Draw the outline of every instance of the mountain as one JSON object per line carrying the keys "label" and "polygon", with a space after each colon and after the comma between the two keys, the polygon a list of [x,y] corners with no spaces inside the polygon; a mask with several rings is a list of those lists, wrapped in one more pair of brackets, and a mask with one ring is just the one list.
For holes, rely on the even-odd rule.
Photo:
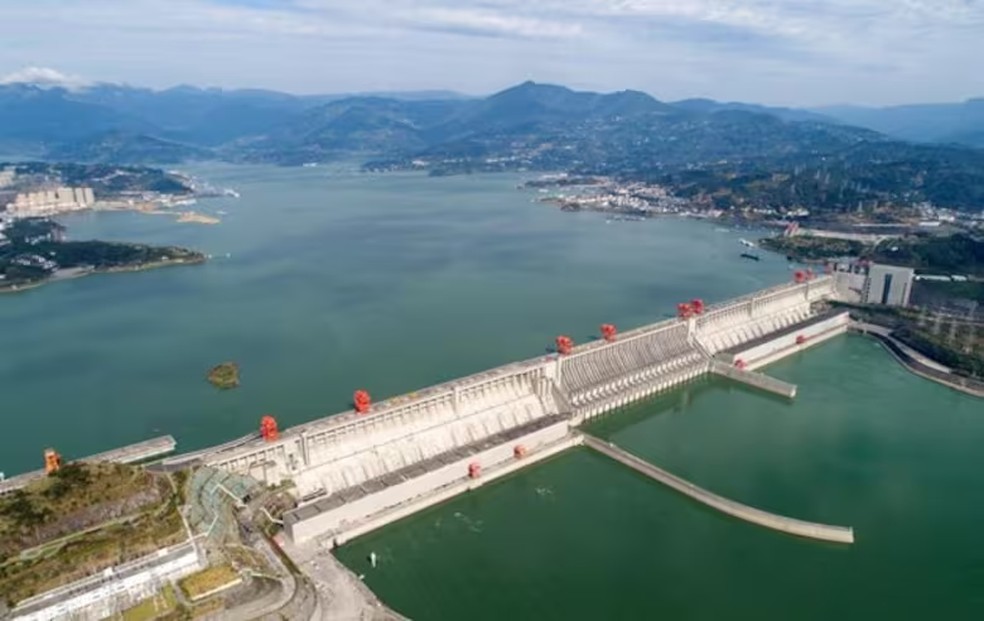
{"label": "mountain", "polygon": [[502,150],[507,142],[526,137],[546,136],[567,132],[571,126],[615,122],[646,116],[680,116],[681,112],[641,92],[625,91],[609,94],[578,92],[564,87],[527,82],[482,99],[457,99],[424,101],[361,97],[342,99],[305,111],[265,138],[238,145],[246,154],[247,159],[291,163],[338,156],[344,153],[370,153],[387,157],[457,152],[465,156]]}
{"label": "mountain", "polygon": [[917,142],[959,143],[984,149],[984,99],[978,98],[956,103],[907,105],[878,108],[871,108],[852,106],[835,106],[815,109],[819,113],[848,124],[866,127],[896,138]]}
{"label": "mountain", "polygon": [[761,205],[812,205],[822,210],[847,211],[861,204],[878,206],[929,201],[941,206],[977,208],[984,204],[984,152],[950,145],[921,146],[890,137],[984,145],[984,99],[962,103],[875,109],[835,108],[811,111],[699,99],[665,103],[637,90],[606,93],[583,92],[556,85],[526,82],[483,98],[468,98],[452,93],[405,93],[398,96],[293,95],[256,89],[228,90],[180,86],[160,91],[113,84],[90,84],[42,73],[43,84],[0,84],[0,149],[41,151],[50,159],[104,163],[168,163],[207,158],[292,165],[354,157],[369,159],[368,169],[423,168],[434,174],[510,170],[565,170],[664,183],[683,195],[710,201]]}
{"label": "mountain", "polygon": [[798,108],[775,107],[737,102],[720,102],[709,99],[696,98],[678,101],[670,104],[674,107],[681,110],[698,113],[711,113],[723,111],[743,111],[770,115],[786,121],[804,121],[828,123],[835,122],[833,118],[820,113]]}
{"label": "mountain", "polygon": [[156,127],[156,134],[168,139],[211,146],[248,136],[262,135],[271,131],[290,117],[317,103],[286,94],[260,90],[227,91],[220,89],[204,89],[188,86],[180,86],[161,91],[109,84],[99,84],[72,94],[74,100],[112,110],[120,114],[150,120]]}
{"label": "mountain", "polygon": [[71,141],[50,146],[47,151],[47,157],[51,160],[93,163],[168,164],[174,164],[189,160],[198,160],[214,158],[215,154],[209,149],[162,139],[147,135],[117,130],[111,130]]}
{"label": "mountain", "polygon": [[75,139],[92,133],[114,129],[137,131],[153,130],[152,124],[139,118],[95,104],[74,99],[68,90],[61,88],[43,88],[38,86],[21,84],[0,85],[0,143],[8,142],[44,144]]}

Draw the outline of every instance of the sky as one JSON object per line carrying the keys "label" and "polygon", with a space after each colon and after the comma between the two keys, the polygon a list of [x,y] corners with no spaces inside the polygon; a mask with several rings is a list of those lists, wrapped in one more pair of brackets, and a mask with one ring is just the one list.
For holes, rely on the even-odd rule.
{"label": "sky", "polygon": [[445,89],[471,94],[488,94],[528,79],[601,92],[636,88],[668,101],[694,97],[801,106],[847,103],[874,105],[962,100],[984,95],[984,75],[977,60],[984,57],[984,0],[0,0],[0,76],[15,80],[29,67],[61,72],[77,84],[98,80],[159,88],[182,84],[236,88],[264,88],[297,93],[321,93]]}

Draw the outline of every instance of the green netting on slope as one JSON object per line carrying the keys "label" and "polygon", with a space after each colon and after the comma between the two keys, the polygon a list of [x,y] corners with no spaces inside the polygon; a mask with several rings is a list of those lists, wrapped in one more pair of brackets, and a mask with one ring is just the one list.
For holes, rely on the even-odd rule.
{"label": "green netting on slope", "polygon": [[239,537],[235,513],[236,503],[260,492],[263,488],[262,484],[250,477],[222,471],[214,468],[203,467],[198,469],[190,476],[186,485],[186,496],[190,507],[187,514],[189,525],[195,534],[205,534],[211,540],[217,543],[238,541]]}

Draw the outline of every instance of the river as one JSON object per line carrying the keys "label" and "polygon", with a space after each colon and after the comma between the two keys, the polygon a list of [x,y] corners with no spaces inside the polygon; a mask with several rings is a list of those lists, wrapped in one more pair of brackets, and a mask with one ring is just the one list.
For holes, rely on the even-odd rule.
{"label": "river", "polygon": [[[980,619],[984,613],[984,427],[984,408],[972,398],[910,375],[875,343],[858,336],[844,336],[768,367],[766,372],[800,386],[795,402],[785,402],[717,380],[705,380],[605,417],[589,430],[646,459],[722,495],[788,516],[855,527],[856,544],[848,546],[801,539],[726,517],[586,449],[574,450],[341,547],[339,555],[390,606],[418,620],[536,620],[749,619],[771,620]],[[374,570],[366,560],[371,551],[379,558]]]}
{"label": "river", "polygon": [[[515,189],[523,176],[510,174],[431,178],[418,174],[364,175],[352,167],[287,168],[208,165],[187,169],[220,187],[236,188],[242,197],[202,200],[194,209],[223,219],[217,226],[177,222],[170,216],[104,212],[65,217],[69,237],[183,245],[214,255],[209,263],[126,274],[106,274],[59,282],[0,299],[0,400],[6,432],[0,435],[0,470],[10,474],[41,466],[42,451],[50,445],[71,459],[165,433],[176,436],[180,450],[191,450],[256,430],[262,414],[274,414],[283,427],[347,409],[354,389],[366,388],[377,400],[544,351],[560,332],[580,341],[596,334],[603,321],[631,327],[669,316],[677,302],[699,296],[715,301],[786,280],[790,275],[783,261],[740,261],[739,233],[683,219],[607,223],[601,214],[563,214],[552,206],[530,202],[539,194]],[[207,369],[227,359],[240,363],[242,386],[222,393],[205,382]]]}
{"label": "river", "polygon": [[[607,223],[599,213],[565,213],[533,201],[539,194],[515,189],[524,176],[513,174],[431,178],[416,174],[366,175],[351,167],[287,168],[203,165],[187,169],[218,186],[235,188],[243,196],[202,201],[195,209],[223,218],[217,226],[177,223],[172,217],[125,213],[97,213],[66,217],[69,237],[184,245],[214,255],[203,265],[68,280],[0,299],[0,404],[6,432],[0,435],[0,469],[10,474],[40,466],[43,449],[51,445],[70,459],[169,432],[186,451],[256,430],[260,416],[272,412],[283,426],[344,410],[357,387],[380,399],[544,351],[561,332],[585,341],[606,321],[627,328],[669,317],[677,302],[697,297],[717,301],[785,281],[791,272],[778,256],[742,262],[738,239],[755,235],[679,218]],[[723,517],[586,450],[576,450],[355,541],[339,553],[390,605],[416,619],[764,619],[981,618],[984,580],[984,417],[978,402],[907,374],[873,343],[858,337],[843,337],[768,368],[768,372],[799,385],[797,400],[789,405],[709,379],[607,417],[595,426],[596,433],[715,492],[789,516],[854,526],[857,543],[849,548],[796,539]],[[224,393],[205,383],[207,368],[226,359],[241,364],[242,387]],[[379,554],[379,568],[368,568],[368,552]]]}

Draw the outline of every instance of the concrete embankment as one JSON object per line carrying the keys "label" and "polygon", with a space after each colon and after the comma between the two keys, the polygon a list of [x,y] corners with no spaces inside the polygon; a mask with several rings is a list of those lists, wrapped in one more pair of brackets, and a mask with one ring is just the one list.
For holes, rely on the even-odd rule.
{"label": "concrete embankment", "polygon": [[874,338],[905,368],[914,374],[961,392],[984,399],[984,382],[977,381],[969,378],[959,376],[951,372],[944,372],[935,367],[942,365],[928,365],[921,355],[917,354],[891,336],[891,331],[884,327],[858,322],[851,324],[851,329],[861,334]]}
{"label": "concrete embankment", "polygon": [[713,360],[710,369],[713,373],[767,392],[791,399],[795,397],[797,390],[797,386],[766,375],[741,369],[717,360]]}
{"label": "concrete embankment", "polygon": [[583,444],[607,456],[704,504],[736,518],[775,530],[803,537],[840,543],[854,543],[853,528],[809,522],[774,514],[727,499],[697,486],[687,481],[608,443],[591,436],[585,436]]}

